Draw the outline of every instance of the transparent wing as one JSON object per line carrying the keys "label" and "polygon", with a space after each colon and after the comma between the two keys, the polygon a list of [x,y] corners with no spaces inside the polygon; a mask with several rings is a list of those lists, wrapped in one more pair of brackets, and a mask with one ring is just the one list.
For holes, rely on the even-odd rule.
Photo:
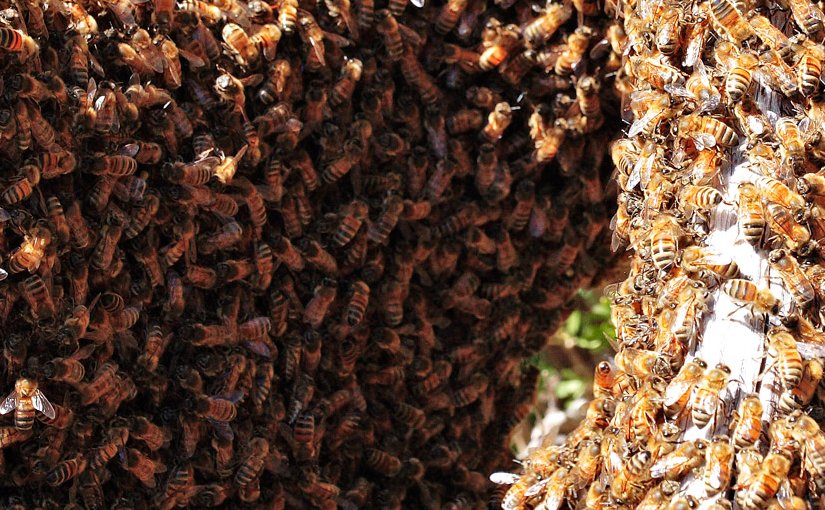
{"label": "transparent wing", "polygon": [[541,480],[531,486],[525,490],[524,495],[525,497],[529,498],[541,492],[541,491],[547,484],[552,478],[546,478]]}
{"label": "transparent wing", "polygon": [[8,395],[0,407],[0,415],[7,414],[17,408],[18,403],[16,391],[14,391]]}
{"label": "transparent wing", "polygon": [[489,479],[494,483],[502,485],[511,485],[516,483],[521,477],[521,475],[505,472],[495,472],[490,475]]}
{"label": "transparent wing", "polygon": [[667,406],[671,406],[680,400],[691,388],[693,382],[686,378],[684,380],[678,381],[674,381],[666,388],[664,404]]}
{"label": "transparent wing", "polygon": [[55,410],[52,405],[42,392],[38,388],[35,392],[31,399],[34,408],[42,413],[50,419],[54,419],[56,415]]}

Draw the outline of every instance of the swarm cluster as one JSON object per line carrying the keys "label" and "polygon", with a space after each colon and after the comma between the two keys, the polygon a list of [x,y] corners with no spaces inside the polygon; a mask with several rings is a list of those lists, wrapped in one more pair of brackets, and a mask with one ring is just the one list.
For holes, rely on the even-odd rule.
{"label": "swarm cluster", "polygon": [[485,473],[508,464],[508,432],[528,411],[538,372],[525,361],[561,323],[576,290],[592,281],[610,257],[605,229],[615,197],[606,197],[610,127],[603,117],[616,110],[611,75],[619,69],[621,28],[596,17],[595,4],[552,5],[537,15],[527,2],[452,1],[418,6],[395,0],[384,6],[371,0],[269,3],[259,0],[48,1],[35,0],[1,5],[0,46],[4,75],[0,115],[2,274],[0,308],[3,336],[0,464],[3,508],[242,508],[465,508],[477,506],[488,486]]}
{"label": "swarm cluster", "polygon": [[[635,252],[629,277],[614,288],[613,315],[618,335],[615,366],[605,361],[596,368],[593,400],[586,419],[563,445],[541,449],[529,457],[524,475],[495,474],[493,480],[512,483],[502,508],[559,508],[566,502],[592,509],[608,506],[647,508],[731,508],[732,502],[744,509],[784,508],[805,509],[825,496],[825,434],[820,428],[823,418],[817,395],[825,357],[822,308],[825,289],[822,260],[825,243],[825,177],[819,168],[825,161],[822,126],[825,103],[821,94],[825,16],[816,4],[802,0],[773,3],[715,0],[702,3],[651,1],[624,4],[625,60],[618,79],[630,91],[627,103],[632,116],[628,136],[611,146],[620,190],[614,225],[613,247],[630,246]],[[755,382],[733,377],[730,365],[705,363],[696,349],[705,343],[737,343],[737,338],[701,337],[708,310],[726,299],[738,305],[748,323],[755,324],[766,356],[752,394],[747,388]],[[735,217],[736,250],[718,251],[718,238],[726,217]],[[734,253],[746,252],[766,262],[767,276],[737,265]]]}

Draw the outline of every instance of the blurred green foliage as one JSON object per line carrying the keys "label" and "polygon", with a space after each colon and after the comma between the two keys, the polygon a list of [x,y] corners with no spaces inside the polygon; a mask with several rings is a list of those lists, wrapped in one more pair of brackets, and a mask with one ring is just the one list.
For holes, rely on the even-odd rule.
{"label": "blurred green foliage", "polygon": [[[560,406],[564,408],[571,402],[585,395],[591,386],[593,370],[600,359],[611,350],[610,341],[615,338],[615,328],[611,321],[609,298],[591,290],[579,290],[580,307],[571,313],[564,325],[556,334],[552,343],[573,349],[577,348],[585,362],[593,362],[584,367],[580,366],[575,368],[558,366],[546,352],[539,353],[532,360],[535,365],[542,370],[542,377],[539,382],[539,391],[547,391],[548,387],[554,392]],[[560,380],[555,385],[547,385],[547,379],[556,377]],[[540,394],[539,401],[544,400]]]}

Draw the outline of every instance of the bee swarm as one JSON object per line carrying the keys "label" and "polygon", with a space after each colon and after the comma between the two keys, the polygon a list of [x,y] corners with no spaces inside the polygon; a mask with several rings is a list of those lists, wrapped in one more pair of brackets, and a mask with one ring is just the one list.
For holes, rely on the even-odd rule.
{"label": "bee swarm", "polygon": [[563,444],[540,449],[528,457],[524,474],[495,473],[491,478],[509,488],[503,496],[503,508],[596,508],[742,509],[821,508],[825,501],[825,440],[821,385],[825,347],[823,328],[825,209],[822,79],[825,27],[822,4],[800,0],[761,2],[713,0],[704,3],[651,1],[605,7],[619,10],[627,39],[616,88],[626,91],[631,123],[626,136],[611,147],[620,188],[613,240],[614,247],[627,246],[634,251],[629,277],[615,286],[612,312],[618,335],[615,363],[603,362],[596,368],[593,399],[586,418]]}
{"label": "bee swarm", "polygon": [[569,313],[576,290],[593,282],[611,259],[606,228],[616,198],[604,190],[612,167],[605,151],[618,127],[614,75],[621,65],[621,26],[600,16],[594,2],[550,6],[537,15],[530,3],[459,0],[417,6],[394,0],[388,4],[251,0],[51,1],[0,4],[0,57],[4,70],[0,108],[0,159],[3,163],[0,306],[3,346],[0,442],[0,504],[5,508],[474,508],[485,504],[489,472],[510,464],[508,431],[527,414],[538,374],[527,362]]}

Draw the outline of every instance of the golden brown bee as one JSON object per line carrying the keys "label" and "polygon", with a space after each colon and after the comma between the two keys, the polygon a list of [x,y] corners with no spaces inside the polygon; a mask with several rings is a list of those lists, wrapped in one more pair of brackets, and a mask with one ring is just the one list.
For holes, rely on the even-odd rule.
{"label": "golden brown bee", "polygon": [[771,251],[769,255],[769,263],[771,268],[777,271],[799,307],[805,309],[812,303],[816,296],[814,286],[800,266],[796,258],[783,249],[777,249]]}
{"label": "golden brown bee", "polygon": [[4,400],[0,408],[0,415],[8,414],[9,412],[14,411],[15,425],[16,428],[23,431],[31,429],[35,418],[35,410],[41,413],[49,419],[55,419],[56,415],[54,407],[38,388],[37,382],[31,379],[21,378],[15,382],[15,389]]}
{"label": "golden brown bee", "polygon": [[121,459],[123,467],[138,479],[141,483],[147,487],[152,488],[156,487],[155,473],[163,472],[167,469],[160,461],[154,460],[133,448],[125,448],[125,454]]}
{"label": "golden brown bee", "polygon": [[497,104],[492,112],[488,116],[487,124],[482,131],[482,137],[487,141],[493,143],[500,139],[512,120],[512,110],[509,104],[505,102],[502,102]]}
{"label": "golden brown bee", "polygon": [[704,482],[706,493],[710,496],[727,489],[730,483],[732,474],[734,457],[734,448],[730,443],[730,439],[726,436],[715,436],[711,441],[706,451],[706,459],[704,471]]}
{"label": "golden brown bee", "polygon": [[795,22],[805,34],[812,37],[825,28],[825,15],[820,8],[815,4],[799,0],[788,0],[787,5],[790,9]]}
{"label": "golden brown bee", "polygon": [[669,383],[665,393],[663,404],[666,412],[671,416],[680,413],[687,405],[689,401],[693,390],[707,369],[707,364],[702,360],[697,357],[692,360],[684,364],[674,379]]}
{"label": "golden brown bee", "polygon": [[[680,135],[689,136],[694,139],[695,142],[703,147],[713,147],[717,145],[727,147],[734,145],[738,140],[738,136],[732,128],[723,122],[715,118],[696,114],[691,114],[680,118],[678,129]],[[726,2],[726,0],[718,0],[722,2]]]}
{"label": "golden brown bee", "polygon": [[52,235],[50,230],[42,226],[37,226],[28,234],[24,238],[23,242],[17,250],[13,251],[9,261],[9,269],[12,273],[21,272],[26,270],[33,274],[39,268],[48,247],[52,240]]}
{"label": "golden brown bee", "polygon": [[735,277],[739,272],[738,266],[733,260],[721,254],[716,253],[705,247],[695,245],[686,247],[682,252],[679,259],[679,265],[688,272],[695,273],[700,273],[708,271],[724,279],[729,279]]}
{"label": "golden brown bee", "polygon": [[802,377],[803,367],[803,360],[797,348],[796,340],[788,331],[777,328],[772,328],[768,332],[768,353],[775,359],[776,367],[779,373],[782,384],[786,389],[791,389],[797,386]]}
{"label": "golden brown bee", "polygon": [[762,430],[762,419],[763,407],[759,398],[758,394],[749,394],[743,398],[737,411],[733,413],[732,422],[736,424],[733,429],[732,441],[735,446],[740,449],[752,446],[760,437]]}
{"label": "golden brown bee", "polygon": [[823,376],[823,365],[819,360],[815,359],[805,360],[802,376],[798,384],[794,388],[784,391],[780,397],[778,406],[781,411],[788,414],[808,404],[812,399],[817,387]]}
{"label": "golden brown bee", "polygon": [[258,477],[264,466],[265,457],[269,454],[269,443],[265,438],[256,437],[251,440],[248,446],[248,454],[241,464],[236,473],[234,479],[235,484],[239,486],[244,486],[249,484]]}
{"label": "golden brown bee", "polygon": [[769,500],[775,496],[779,489],[781,481],[786,478],[791,466],[791,460],[786,453],[779,451],[771,451],[765,457],[757,473],[754,474],[748,485],[744,485],[737,495],[737,499],[743,508],[750,510],[755,510],[766,507]]}
{"label": "golden brown bee", "polygon": [[651,466],[650,471],[651,476],[655,478],[664,478],[668,480],[677,480],[702,463],[705,458],[708,445],[707,441],[701,439],[697,439],[692,441],[687,441],[680,444],[671,452],[659,459]]}
{"label": "golden brown bee", "polygon": [[722,290],[733,300],[745,306],[750,306],[754,313],[759,313],[776,315],[779,313],[781,302],[768,288],[761,288],[752,282],[742,279],[728,279],[722,286]]}
{"label": "golden brown bee", "polygon": [[250,39],[247,33],[238,25],[234,23],[227,23],[222,30],[222,37],[227,47],[234,55],[240,65],[246,65],[257,60],[259,56],[259,52],[258,48]]}
{"label": "golden brown bee", "polygon": [[730,378],[730,368],[722,364],[718,364],[715,368],[707,370],[702,378],[696,385],[694,393],[691,399],[690,404],[693,421],[698,427],[703,428],[710,422],[712,416],[715,419],[723,398],[721,394],[724,390]]}
{"label": "golden brown bee", "polygon": [[554,34],[573,14],[573,10],[569,4],[552,4],[544,8],[538,17],[532,20],[524,27],[522,32],[526,42],[531,48],[538,48],[551,38]]}
{"label": "golden brown bee", "polygon": [[751,25],[734,7],[732,3],[727,0],[711,0],[707,8],[711,18],[722,34],[726,36],[730,41],[738,45],[754,36],[755,32]]}
{"label": "golden brown bee", "polygon": [[765,233],[766,223],[766,219],[758,190],[754,184],[750,183],[740,183],[739,188],[738,213],[737,217],[740,230],[747,241],[757,247],[761,243]]}

